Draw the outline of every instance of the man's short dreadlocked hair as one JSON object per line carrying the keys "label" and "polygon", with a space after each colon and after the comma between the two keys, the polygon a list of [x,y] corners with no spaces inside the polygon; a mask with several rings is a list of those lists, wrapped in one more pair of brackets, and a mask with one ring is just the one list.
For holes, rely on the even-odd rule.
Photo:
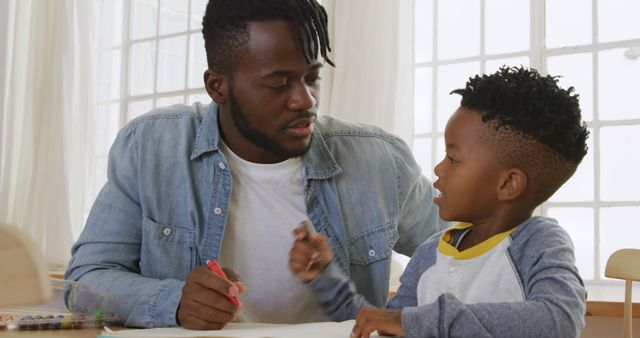
{"label": "man's short dreadlocked hair", "polygon": [[316,59],[319,51],[326,62],[333,66],[333,62],[329,59],[327,54],[330,50],[329,38],[327,26],[327,14],[324,8],[315,0],[209,0],[203,20],[203,33],[209,69],[225,73],[232,72],[238,60],[246,51],[246,45],[249,39],[247,22],[260,22],[272,20],[282,20],[292,22],[305,59],[309,63]]}
{"label": "man's short dreadlocked hair", "polygon": [[491,126],[493,143],[499,160],[506,165],[523,168],[529,177],[534,203],[538,204],[549,198],[575,171],[587,152],[586,140],[589,133],[581,117],[578,95],[574,93],[574,88],[563,89],[558,86],[558,77],[542,76],[534,69],[527,69],[523,67],[502,67],[495,74],[471,77],[465,87],[451,92],[462,95],[461,106],[480,113],[482,121]]}

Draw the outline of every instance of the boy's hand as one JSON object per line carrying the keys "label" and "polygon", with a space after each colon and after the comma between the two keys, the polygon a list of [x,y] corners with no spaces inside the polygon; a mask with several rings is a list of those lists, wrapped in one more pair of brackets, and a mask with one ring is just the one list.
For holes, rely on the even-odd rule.
{"label": "boy's hand", "polygon": [[316,278],[332,261],[332,251],[325,237],[316,233],[310,233],[301,226],[293,230],[293,233],[296,238],[290,251],[289,266],[293,273],[306,282],[308,282]]}
{"label": "boy's hand", "polygon": [[357,316],[355,325],[350,336],[352,338],[369,338],[371,333],[377,330],[379,335],[388,336],[404,336],[401,323],[401,310],[388,310],[363,307],[360,310]]}

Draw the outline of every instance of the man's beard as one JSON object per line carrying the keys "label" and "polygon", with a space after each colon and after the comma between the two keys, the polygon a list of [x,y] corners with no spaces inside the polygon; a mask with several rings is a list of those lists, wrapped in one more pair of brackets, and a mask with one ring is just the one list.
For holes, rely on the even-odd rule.
{"label": "man's beard", "polygon": [[309,150],[313,136],[312,133],[310,142],[304,149],[296,150],[287,149],[281,145],[275,140],[266,135],[251,125],[244,111],[239,106],[234,94],[234,88],[230,88],[229,99],[230,111],[234,125],[244,137],[256,146],[277,157],[286,159],[303,156]]}

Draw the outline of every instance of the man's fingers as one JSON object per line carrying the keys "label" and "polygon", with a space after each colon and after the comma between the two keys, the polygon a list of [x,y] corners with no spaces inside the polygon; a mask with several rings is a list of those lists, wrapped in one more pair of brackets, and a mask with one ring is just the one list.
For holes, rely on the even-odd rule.
{"label": "man's fingers", "polygon": [[183,304],[188,311],[189,315],[200,319],[204,321],[215,323],[226,323],[233,320],[236,316],[234,312],[230,312],[215,308],[209,306],[201,303],[196,300],[187,300]]}
{"label": "man's fingers", "polygon": [[[235,313],[223,311],[199,302],[200,299],[189,298],[183,294],[178,310],[178,320],[182,326],[189,329],[206,330],[216,330],[222,328],[227,323],[231,321],[235,318]],[[210,293],[214,292],[208,291]]]}
{"label": "man's fingers", "polygon": [[247,289],[245,284],[243,283],[241,278],[240,277],[233,269],[229,268],[222,268],[225,273],[227,277],[238,289],[239,294],[245,293]]}
{"label": "man's fingers", "polygon": [[187,300],[192,300],[193,302],[201,304],[208,307],[215,308],[221,311],[229,313],[235,313],[238,307],[233,302],[229,300],[227,296],[218,292],[203,287],[197,284],[185,284],[183,291],[183,298]]}
{"label": "man's fingers", "polygon": [[218,330],[224,327],[226,323],[215,322],[211,322],[203,320],[197,317],[190,315],[188,315],[180,320],[181,326],[187,329],[196,330]]}
{"label": "man's fingers", "polygon": [[187,282],[192,282],[200,285],[205,288],[212,290],[227,296],[237,296],[240,292],[237,286],[231,281],[220,276],[204,267],[200,267],[195,269],[190,273],[188,277]]}

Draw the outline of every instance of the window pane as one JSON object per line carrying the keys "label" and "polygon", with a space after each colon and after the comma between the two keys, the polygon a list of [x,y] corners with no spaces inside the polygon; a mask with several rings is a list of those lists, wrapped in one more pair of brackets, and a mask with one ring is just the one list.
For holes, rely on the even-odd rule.
{"label": "window pane", "polygon": [[485,74],[491,74],[495,73],[498,69],[504,65],[511,66],[529,66],[529,56],[522,56],[524,57],[504,58],[491,60],[487,60],[485,66]]}
{"label": "window pane", "polygon": [[453,94],[448,94],[453,90],[460,88],[464,88],[467,81],[470,77],[480,73],[480,62],[472,62],[448,65],[439,67],[437,86],[437,113],[438,131],[444,131],[447,122],[449,118],[460,105],[461,95]]}
{"label": "window pane", "polygon": [[173,38],[161,39],[159,43],[158,81],[157,85],[158,91],[162,92],[176,90],[180,90],[185,88],[186,53],[187,43],[186,36],[179,36]]}
{"label": "window pane", "polygon": [[640,219],[640,207],[615,207],[613,208],[602,208],[600,212],[600,261],[602,269],[599,276],[604,279],[604,267],[609,257],[614,251],[624,248],[639,248],[640,228],[637,224],[637,220]]}
{"label": "window pane", "polygon": [[530,14],[530,7],[529,0],[485,0],[485,29],[486,33],[485,44],[485,49],[487,54],[495,54],[529,50],[530,38],[529,26]]}
{"label": "window pane", "polygon": [[101,43],[103,47],[117,46],[122,44],[123,11],[124,7],[123,0],[103,0],[101,4],[101,12],[102,10],[100,31],[101,37]]}
{"label": "window pane", "polygon": [[212,101],[210,97],[205,93],[201,93],[203,94],[194,94],[189,96],[187,103],[188,104],[190,105],[196,102],[200,102],[204,104],[208,104]]}
{"label": "window pane", "polygon": [[191,18],[190,29],[196,29],[200,30],[202,27],[202,20],[206,10],[207,0],[191,0]]}
{"label": "window pane", "polygon": [[414,138],[413,147],[413,153],[416,160],[418,164],[421,167],[423,175],[429,177],[431,176],[433,166],[432,163],[432,147],[431,149],[432,141],[430,138],[423,138]]}
{"label": "window pane", "polygon": [[599,35],[598,39],[600,42],[615,41],[640,38],[640,26],[638,23],[638,13],[640,13],[640,1],[634,0],[600,0],[598,3],[598,29]]}
{"label": "window pane", "polygon": [[129,103],[128,108],[128,112],[127,117],[128,121],[130,121],[137,117],[150,111],[153,107],[153,99],[143,100],[133,101]]}
{"label": "window pane", "polygon": [[547,216],[557,219],[559,223],[569,234],[573,242],[575,250],[576,265],[583,279],[594,279],[594,266],[593,261],[595,257],[595,251],[594,247],[595,243],[594,237],[595,233],[594,226],[594,211],[590,208],[549,208],[547,211]]}
{"label": "window pane", "polygon": [[147,42],[133,44],[131,50],[131,69],[129,82],[130,84],[129,93],[132,95],[149,94],[154,92],[155,70],[155,41]]}
{"label": "window pane", "polygon": [[581,0],[545,0],[545,18],[546,28],[545,35],[547,48],[552,48],[588,44],[592,42],[592,2]]}
{"label": "window pane", "polygon": [[634,125],[632,126],[614,126],[601,128],[600,141],[600,159],[601,173],[600,177],[601,189],[601,199],[607,201],[636,201],[640,200],[640,175],[638,175],[638,168],[640,168],[640,154],[634,146],[630,148],[629,145],[636,145],[640,144],[640,125]]}
{"label": "window pane", "polygon": [[175,96],[161,97],[157,98],[155,103],[155,107],[162,107],[171,106],[177,104],[183,104],[184,102],[184,96],[180,95],[181,96]]}
{"label": "window pane", "polygon": [[160,34],[167,34],[186,31],[188,27],[188,10],[189,0],[161,0],[160,15]]}
{"label": "window pane", "polygon": [[422,62],[428,62],[432,60],[433,34],[433,0],[415,0],[415,35],[414,39],[415,43],[415,62],[419,63]]}
{"label": "window pane", "polygon": [[480,1],[476,0],[449,0],[438,2],[438,55],[439,59],[448,59],[480,55]]}
{"label": "window pane", "polygon": [[204,41],[200,33],[190,35],[191,42],[190,40],[189,67],[189,87],[192,88],[204,87],[203,79],[203,75],[205,71],[208,67],[207,65],[206,54],[204,46]]}
{"label": "window pane", "polygon": [[414,129],[415,133],[426,133],[432,130],[432,67],[422,67],[415,70],[414,108]]}
{"label": "window pane", "polygon": [[157,31],[157,15],[158,5],[157,0],[133,0],[133,12],[131,16],[132,34],[132,39],[137,39],[155,36]]}
{"label": "window pane", "polygon": [[547,60],[547,69],[549,74],[555,76],[560,76],[559,83],[561,87],[566,89],[571,86],[575,87],[575,92],[579,94],[579,98],[582,116],[583,120],[588,121],[593,121],[593,82],[592,57],[592,53],[583,53],[581,54],[573,54],[550,57]]}
{"label": "window pane", "polygon": [[591,129],[589,139],[587,139],[588,151],[572,177],[563,185],[559,189],[549,200],[553,202],[567,202],[590,201],[594,201],[594,180],[595,176],[594,171],[594,152],[593,131]]}
{"label": "window pane", "polygon": [[599,116],[601,120],[635,119],[640,118],[640,106],[636,104],[630,104],[630,98],[636,98],[640,92],[640,58],[633,60],[624,56],[625,49],[616,49],[600,52],[599,57],[599,96],[598,100],[599,104]]}
{"label": "window pane", "polygon": [[99,98],[100,101],[116,100],[120,98],[121,82],[121,51],[119,50],[106,51],[100,54],[100,70],[99,81],[100,85]]}

